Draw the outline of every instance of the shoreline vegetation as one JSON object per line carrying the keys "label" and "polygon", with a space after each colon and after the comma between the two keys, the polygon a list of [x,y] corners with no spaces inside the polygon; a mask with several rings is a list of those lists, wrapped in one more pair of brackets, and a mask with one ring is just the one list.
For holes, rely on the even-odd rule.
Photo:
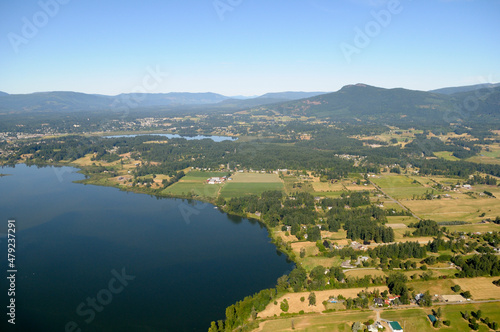
{"label": "shoreline vegetation", "polygon": [[[354,134],[354,128],[342,136],[320,131],[311,136],[294,134],[293,138],[250,139],[245,135],[235,143],[215,143],[208,140],[193,141],[147,137],[107,140],[87,137],[114,136],[110,132],[27,141],[7,155],[3,163],[76,168],[85,177],[75,183],[112,187],[124,191],[164,198],[184,199],[213,204],[224,213],[257,221],[267,229],[270,242],[296,266],[292,272],[279,278],[273,287],[248,296],[226,308],[225,319],[212,322],[208,332],[245,331],[279,331],[304,323],[316,313],[330,318],[333,312],[348,312],[351,317],[362,317],[353,313],[364,313],[377,300],[390,300],[383,307],[414,308],[435,306],[440,300],[429,295],[422,301],[414,299],[421,294],[458,294],[465,300],[500,300],[500,290],[492,277],[500,275],[500,267],[494,250],[498,249],[500,224],[500,205],[496,204],[500,191],[500,164],[469,163],[469,153],[459,161],[448,158],[449,146],[457,156],[466,150],[474,155],[472,139],[465,141],[449,133],[447,139],[453,145],[437,142],[430,132],[390,130],[389,134],[367,135],[347,139],[343,136]],[[422,141],[433,141],[437,156],[419,154],[415,141],[418,134]],[[480,154],[478,158],[496,158],[498,139],[490,142],[483,139],[491,156]],[[346,152],[330,144],[339,139],[349,145]],[[350,329],[348,325],[336,325],[337,330]],[[390,296],[399,296],[393,303]],[[458,285],[463,291],[453,291]]]}
{"label": "shoreline vegetation", "polygon": [[[297,299],[286,301],[286,298],[302,296],[301,300],[309,294],[304,286],[295,289],[291,282],[286,286],[280,285],[280,279],[289,277],[284,276],[278,280],[274,288],[265,289],[255,294],[248,296],[227,308],[225,320],[214,321],[209,328],[208,332],[233,331],[252,331],[262,326],[273,326],[280,320],[293,324],[294,318],[299,322],[305,317],[316,317],[311,315],[346,311],[350,316],[353,312],[366,313],[371,312],[366,305],[352,303],[351,307],[344,308],[344,305],[326,305],[328,301],[323,299],[325,295],[320,296],[322,305],[311,307],[312,311],[288,312],[288,306],[297,307]],[[244,208],[239,211],[233,207],[228,206],[229,199],[225,200],[220,195],[212,197],[191,194],[187,195],[169,193],[164,190],[190,174],[189,170],[177,172],[183,176],[170,177],[163,180],[170,184],[164,188],[156,188],[132,186],[124,186],[109,179],[115,178],[108,173],[93,172],[92,169],[100,166],[91,166],[74,163],[48,163],[39,166],[72,167],[85,176],[85,179],[74,181],[76,183],[112,187],[125,191],[148,195],[163,198],[194,200],[214,205],[221,211],[228,214],[257,221],[267,229],[270,240],[275,245],[277,250],[286,255],[288,260],[292,261],[295,265],[295,271],[305,271],[302,266],[302,251],[300,260],[296,250],[280,236],[275,227],[266,220],[265,215],[257,212],[250,213]],[[318,294],[336,294],[349,294],[354,289],[358,289],[363,293],[369,289],[375,294],[388,289],[383,279],[373,279],[373,283],[363,285],[363,288],[354,288],[359,285],[336,284],[335,287],[317,291]],[[436,230],[428,230],[429,225],[424,222],[422,228],[417,228],[418,233],[426,236],[430,232],[435,235]],[[215,172],[207,172],[193,171],[197,176],[204,175],[209,178]],[[430,272],[427,281],[438,280],[444,275],[437,277]],[[315,243],[320,250],[319,254],[324,254],[325,248]],[[377,268],[370,272],[376,275],[383,272]],[[357,269],[344,271],[345,275]],[[446,278],[453,278],[453,275],[445,274]],[[354,206],[366,203],[349,203]],[[440,272],[431,268],[427,271]],[[284,193],[279,199],[287,197]],[[464,223],[456,223],[459,227]],[[292,293],[288,287],[294,288]],[[238,197],[232,200],[238,202]],[[357,294],[351,294],[354,299]],[[235,176],[228,173],[228,177]],[[220,187],[216,192],[220,194]],[[372,274],[364,274],[365,277]],[[262,312],[264,316],[258,316]]]}

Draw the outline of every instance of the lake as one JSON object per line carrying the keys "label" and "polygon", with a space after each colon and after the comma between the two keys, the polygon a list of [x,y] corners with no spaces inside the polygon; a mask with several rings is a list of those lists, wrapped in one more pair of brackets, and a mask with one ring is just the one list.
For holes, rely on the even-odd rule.
{"label": "lake", "polygon": [[[14,168],[0,168],[0,173],[12,175],[0,177],[0,232],[6,234],[8,218],[16,219],[16,331],[65,331],[65,325],[78,326],[83,331],[207,331],[211,321],[224,318],[226,307],[262,289],[274,286],[278,277],[291,271],[293,264],[271,244],[266,228],[256,221],[228,215],[219,211],[209,204],[176,199],[161,199],[147,195],[124,192],[114,188],[71,183],[84,178],[75,168],[33,167],[18,165]],[[6,238],[2,236],[0,246],[2,267],[6,276]],[[2,306],[6,311],[8,286],[5,276],[0,283],[3,296]],[[6,331],[7,316],[3,313],[0,331]]]}
{"label": "lake", "polygon": [[210,136],[202,135],[190,136],[174,134],[133,134],[129,135],[120,135],[102,136],[105,138],[116,138],[127,137],[150,136],[157,136],[166,137],[170,139],[175,138],[183,138],[187,140],[195,140],[210,139],[214,141],[215,142],[220,142],[229,140],[230,141],[235,141],[239,138],[235,137],[223,136]]}

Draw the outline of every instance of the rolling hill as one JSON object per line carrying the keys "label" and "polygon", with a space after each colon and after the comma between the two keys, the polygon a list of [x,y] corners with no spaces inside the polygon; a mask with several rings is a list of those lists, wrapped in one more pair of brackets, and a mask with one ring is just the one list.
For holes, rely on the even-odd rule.
{"label": "rolling hill", "polygon": [[484,83],[486,84],[481,84],[466,86],[450,87],[433,90],[429,91],[429,92],[449,95],[466,92],[473,91],[486,88],[492,88],[499,87],[500,83]]}
{"label": "rolling hill", "polygon": [[62,91],[43,92],[28,94],[14,94],[0,93],[0,111],[37,112],[57,111],[68,112],[78,111],[109,110],[126,107],[131,109],[157,107],[201,106],[205,105],[209,108],[219,107],[239,109],[299,99],[322,94],[318,92],[293,92],[273,93],[255,98],[241,99],[231,98],[215,93],[185,93],[181,92],[141,94],[122,94],[115,96],[111,96]]}
{"label": "rolling hill", "polygon": [[315,116],[319,118],[329,118],[336,121],[346,121],[350,122],[369,121],[387,124],[404,124],[409,125],[413,123],[439,125],[449,124],[455,122],[499,121],[500,111],[497,104],[500,94],[500,88],[490,89],[487,98],[481,99],[475,98],[478,104],[477,113],[464,115],[459,109],[465,105],[465,98],[470,97],[468,93],[449,95],[398,88],[394,89],[384,89],[363,84],[347,85],[338,91],[309,98],[267,106],[268,110],[286,115],[296,115]]}

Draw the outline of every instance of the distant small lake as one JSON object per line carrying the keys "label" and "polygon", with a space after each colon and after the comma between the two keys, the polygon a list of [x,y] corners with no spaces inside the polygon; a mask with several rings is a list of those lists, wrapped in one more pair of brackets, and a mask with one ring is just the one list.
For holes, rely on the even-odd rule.
{"label": "distant small lake", "polygon": [[118,135],[104,136],[104,138],[116,138],[127,137],[150,136],[157,136],[166,137],[170,139],[175,138],[183,138],[187,140],[195,140],[210,139],[216,142],[228,141],[234,141],[238,139],[237,137],[221,136],[209,136],[201,135],[193,136],[173,134],[133,134],[131,135]]}
{"label": "distant small lake", "polygon": [[[0,173],[12,175],[0,178],[0,249],[0,263],[4,270],[1,282],[3,315],[0,331],[65,331],[66,323],[73,322],[84,331],[207,331],[211,321],[224,318],[226,307],[262,289],[275,286],[277,278],[291,271],[294,265],[270,243],[267,229],[257,221],[228,215],[206,203],[176,199],[164,199],[122,191],[114,188],[71,183],[84,177],[73,168],[63,168],[16,165],[15,168],[0,168]],[[8,284],[6,278],[7,254],[7,220],[11,218],[16,218],[16,261],[18,271],[16,281],[16,330],[7,327],[6,310]],[[86,304],[89,298],[97,298],[99,311]],[[126,287],[115,276],[124,274],[133,280],[125,280]]]}

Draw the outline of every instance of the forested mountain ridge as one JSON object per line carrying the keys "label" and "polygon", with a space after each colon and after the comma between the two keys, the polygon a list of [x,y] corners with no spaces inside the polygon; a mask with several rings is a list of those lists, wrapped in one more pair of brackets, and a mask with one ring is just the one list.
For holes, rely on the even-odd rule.
{"label": "forested mountain ridge", "polygon": [[115,96],[100,95],[66,91],[56,91],[54,92],[41,92],[29,94],[8,94],[4,95],[0,94],[0,110],[13,111],[64,111],[71,112],[75,111],[110,110],[122,107],[133,108],[160,106],[172,106],[190,104],[214,104],[229,98],[219,94],[211,93],[154,93],[122,94]]}
{"label": "forested mountain ridge", "polygon": [[[270,106],[266,110],[286,115],[297,115],[314,116],[320,118],[329,118],[334,121],[347,122],[372,121],[380,123],[397,125],[428,124],[447,124],[466,121],[481,122],[500,121],[500,113],[498,101],[500,97],[500,88],[488,89],[480,96],[476,97],[477,91],[451,95],[446,95],[400,88],[390,89],[380,88],[362,84],[344,86],[340,91],[304,99]],[[474,109],[469,105],[473,97]]]}
{"label": "forested mountain ridge", "polygon": [[221,106],[225,108],[233,108],[238,109],[282,102],[315,96],[323,92],[287,92],[269,93],[259,97],[242,99],[232,98],[219,94],[209,92],[203,93],[172,92],[168,93],[127,93],[114,96],[91,94],[67,91],[54,91],[52,92],[40,92],[28,94],[8,94],[0,91],[0,110],[8,111],[27,112],[63,111],[70,112],[78,111],[109,110],[126,107],[131,109],[155,107],[206,106],[210,108]]}
{"label": "forested mountain ridge", "polygon": [[466,92],[473,91],[486,88],[492,88],[499,87],[500,83],[485,83],[483,84],[479,84],[475,85],[465,86],[450,87],[437,89],[428,91],[429,92],[433,93],[437,93],[449,95]]}

